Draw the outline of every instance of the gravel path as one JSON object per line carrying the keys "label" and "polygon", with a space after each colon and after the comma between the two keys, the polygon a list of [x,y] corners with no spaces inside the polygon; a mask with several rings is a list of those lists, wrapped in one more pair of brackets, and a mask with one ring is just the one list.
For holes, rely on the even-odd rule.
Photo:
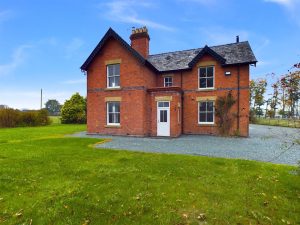
{"label": "gravel path", "polygon": [[110,138],[112,141],[97,145],[98,148],[121,149],[147,152],[174,153],[196,155],[231,158],[237,158],[261,161],[284,164],[296,165],[300,158],[300,129],[258,125],[250,125],[250,138],[229,138],[201,135],[183,135],[178,138],[150,138],[130,137],[95,135],[87,135],[86,132],[77,133],[73,135],[77,137]]}

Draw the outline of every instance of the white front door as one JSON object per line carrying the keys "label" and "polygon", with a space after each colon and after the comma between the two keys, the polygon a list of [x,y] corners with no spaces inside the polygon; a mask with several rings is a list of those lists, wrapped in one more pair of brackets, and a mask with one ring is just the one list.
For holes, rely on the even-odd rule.
{"label": "white front door", "polygon": [[157,136],[170,136],[170,102],[166,101],[158,101],[157,104]]}

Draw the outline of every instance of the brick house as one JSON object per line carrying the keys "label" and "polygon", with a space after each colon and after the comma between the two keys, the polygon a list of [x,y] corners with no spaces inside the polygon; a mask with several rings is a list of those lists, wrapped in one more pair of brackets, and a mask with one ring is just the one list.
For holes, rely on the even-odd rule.
{"label": "brick house", "polygon": [[119,135],[152,136],[167,136],[176,137],[182,134],[218,134],[214,104],[218,96],[225,96],[230,91],[237,101],[231,109],[235,115],[232,127],[231,134],[238,132],[242,136],[248,136],[249,132],[249,65],[255,65],[257,61],[248,42],[239,42],[238,37],[235,43],[209,47],[149,55],[149,43],[150,39],[147,28],[133,29],[130,37],[131,43],[130,45],[119,36],[111,27],[81,67],[87,76],[87,127],[88,133]]}

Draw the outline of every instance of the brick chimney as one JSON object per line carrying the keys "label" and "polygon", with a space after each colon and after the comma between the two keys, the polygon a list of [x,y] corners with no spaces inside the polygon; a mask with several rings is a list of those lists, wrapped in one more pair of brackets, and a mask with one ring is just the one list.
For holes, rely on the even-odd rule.
{"label": "brick chimney", "polygon": [[131,47],[135,49],[138,52],[145,58],[147,58],[149,54],[149,44],[150,38],[148,34],[148,30],[145,26],[141,28],[133,28],[130,37],[131,43]]}

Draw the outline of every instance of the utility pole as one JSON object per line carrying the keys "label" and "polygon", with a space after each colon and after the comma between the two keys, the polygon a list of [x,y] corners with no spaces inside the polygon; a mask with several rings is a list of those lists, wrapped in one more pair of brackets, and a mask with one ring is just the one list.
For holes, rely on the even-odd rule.
{"label": "utility pole", "polygon": [[40,109],[42,109],[42,96],[43,98],[42,93],[42,88],[41,90],[41,94],[40,105]]}

